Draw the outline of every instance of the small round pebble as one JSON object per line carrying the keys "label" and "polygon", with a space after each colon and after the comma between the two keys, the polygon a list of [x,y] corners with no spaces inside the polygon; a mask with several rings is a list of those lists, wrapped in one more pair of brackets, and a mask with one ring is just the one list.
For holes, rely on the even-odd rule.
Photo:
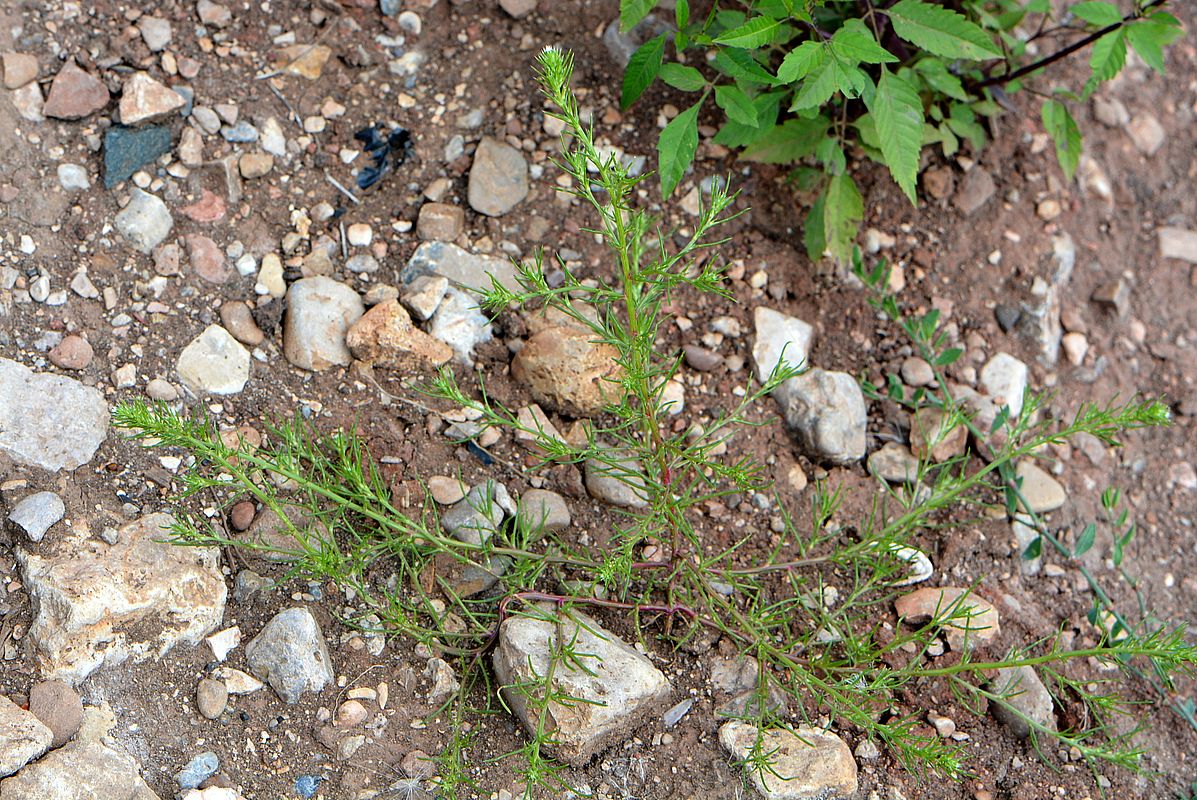
{"label": "small round pebble", "polygon": [[368,716],[368,712],[363,704],[356,700],[347,700],[338,707],[333,723],[334,727],[341,728],[348,728],[355,727],[365,721]]}
{"label": "small round pebble", "polygon": [[227,705],[228,697],[228,690],[223,682],[209,678],[202,678],[199,683],[196,692],[196,703],[201,715],[210,720],[217,719],[224,711]]}
{"label": "small round pebble", "polygon": [[47,680],[32,686],[29,696],[29,711],[53,733],[52,747],[57,748],[72,738],[81,726],[83,718],[83,706],[80,696],[70,685],[58,680]]}
{"label": "small round pebble", "polygon": [[346,231],[349,244],[356,247],[365,247],[371,244],[373,237],[373,232],[370,226],[364,223],[356,223],[349,226]]}
{"label": "small round pebble", "polygon": [[91,362],[94,356],[94,350],[88,341],[80,336],[73,334],[67,336],[47,354],[52,364],[62,369],[79,370],[85,369]]}
{"label": "small round pebble", "polygon": [[903,380],[908,386],[915,387],[927,386],[935,381],[934,371],[928,362],[919,357],[909,357],[903,361],[900,372]]}
{"label": "small round pebble", "polygon": [[249,501],[241,501],[234,505],[230,512],[230,523],[234,530],[240,532],[247,530],[255,517],[256,511],[254,504]]}

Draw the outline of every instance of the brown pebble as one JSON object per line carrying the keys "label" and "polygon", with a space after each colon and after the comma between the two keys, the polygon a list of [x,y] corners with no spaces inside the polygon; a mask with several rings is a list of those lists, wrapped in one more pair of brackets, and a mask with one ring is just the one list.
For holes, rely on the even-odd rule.
{"label": "brown pebble", "polygon": [[245,345],[255,347],[264,341],[265,335],[256,323],[249,307],[244,301],[228,301],[221,306],[220,313],[222,323],[232,336]]}
{"label": "brown pebble", "polygon": [[67,742],[81,727],[83,716],[83,706],[80,696],[72,687],[61,681],[49,680],[34,685],[30,690],[29,709],[54,735],[50,746],[56,748]]}
{"label": "brown pebble", "polygon": [[249,501],[242,501],[235,504],[230,511],[230,523],[234,530],[241,532],[247,530],[253,521],[256,511],[254,504]]}
{"label": "brown pebble", "polygon": [[222,681],[206,678],[202,678],[199,683],[196,692],[196,700],[197,708],[204,717],[211,720],[218,718],[224,711],[227,705],[228,697],[228,689]]}
{"label": "brown pebble", "polygon": [[62,369],[81,370],[86,368],[91,362],[94,356],[94,350],[87,340],[77,335],[72,334],[65,337],[60,343],[50,350],[48,355],[51,362]]}

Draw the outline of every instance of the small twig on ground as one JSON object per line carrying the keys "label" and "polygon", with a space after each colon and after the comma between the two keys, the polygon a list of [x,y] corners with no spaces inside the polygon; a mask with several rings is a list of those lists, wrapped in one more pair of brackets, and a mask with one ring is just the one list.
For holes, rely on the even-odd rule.
{"label": "small twig on ground", "polygon": [[328,182],[338,190],[356,205],[360,205],[361,201],[348,189],[335,179],[326,170],[324,174]]}

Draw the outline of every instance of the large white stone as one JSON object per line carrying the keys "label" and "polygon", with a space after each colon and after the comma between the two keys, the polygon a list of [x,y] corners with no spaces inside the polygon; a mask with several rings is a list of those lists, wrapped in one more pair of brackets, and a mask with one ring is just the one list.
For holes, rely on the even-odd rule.
{"label": "large white stone", "polygon": [[350,364],[352,356],[346,342],[348,329],[364,314],[364,306],[360,297],[353,289],[325,276],[314,276],[294,282],[287,292],[287,311],[284,329],[284,353],[291,364],[306,370],[319,371]]}
{"label": "large white stone", "polygon": [[747,761],[754,752],[768,756],[769,768],[765,770],[747,769],[749,778],[758,792],[768,800],[830,800],[854,797],[858,789],[857,766],[848,746],[838,735],[821,729],[801,725],[793,732],[783,729],[759,729],[745,722],[735,720],[724,723],[719,732],[720,743],[731,756],[740,761]]}
{"label": "large white stone", "polygon": [[781,360],[792,366],[809,366],[808,362],[814,331],[812,326],[800,319],[787,315],[759,305],[754,311],[756,337],[753,347],[753,356],[756,378],[764,383]]}
{"label": "large white stone", "polygon": [[861,389],[854,376],[841,372],[830,372],[816,368],[789,379],[775,389],[773,395],[781,405],[787,425],[794,431],[806,455],[813,460],[847,465],[864,457],[866,446],[867,412]]}
{"label": "large white stone", "polygon": [[85,386],[76,380],[53,374],[36,373],[16,361],[0,358],[0,451],[20,464],[40,467],[51,472],[63,469],[72,470],[89,462],[107,435],[110,410],[101,391]]}
{"label": "large white stone", "polygon": [[96,741],[75,741],[50,753],[35,763],[26,767],[14,776],[0,782],[0,800],[160,800],[159,796],[146,784],[140,774],[140,767],[134,758]]}
{"label": "large white stone", "polygon": [[116,215],[115,226],[124,238],[137,250],[148,255],[167,238],[173,226],[173,219],[165,203],[159,197],[134,188],[132,198],[125,208]]}
{"label": "large white stone", "polygon": [[1010,416],[1016,418],[1021,412],[1024,402],[1024,396],[1028,383],[1029,373],[1026,364],[1008,353],[999,352],[990,359],[981,370],[980,379],[983,390],[998,407],[1009,406]]}
{"label": "large white stone", "polygon": [[101,666],[161,656],[181,641],[195,645],[221,622],[227,593],[216,548],[179,547],[163,541],[174,521],[169,514],[159,513],[146,516],[121,528],[117,543],[111,546],[92,538],[62,538],[44,552],[33,553],[18,549],[15,553],[36,614],[29,631],[43,676],[76,685]]}
{"label": "large white stone", "polygon": [[246,348],[221,326],[212,324],[188,344],[179,357],[177,368],[179,379],[195,394],[201,397],[205,394],[228,395],[238,393],[243,390],[250,374],[250,355]]}
{"label": "large white stone", "polygon": [[[580,702],[563,703],[551,699],[546,710],[546,729],[552,733],[554,754],[573,765],[584,766],[591,757],[612,743],[625,741],[637,725],[667,705],[672,690],[667,679],[647,658],[581,612],[556,612],[543,610],[531,612],[537,616],[513,616],[501,624],[498,644],[492,657],[495,671],[508,705],[531,732],[537,728],[537,710],[528,706],[528,691],[539,697],[538,687],[552,668],[552,691],[559,697],[576,697]],[[560,657],[561,646],[571,642],[574,653],[580,655],[581,666]]]}

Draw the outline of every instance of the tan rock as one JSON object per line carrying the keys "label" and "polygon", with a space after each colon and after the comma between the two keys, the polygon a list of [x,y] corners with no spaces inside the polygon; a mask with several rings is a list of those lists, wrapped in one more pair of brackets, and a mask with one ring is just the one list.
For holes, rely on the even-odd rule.
{"label": "tan rock", "polygon": [[8,51],[0,55],[0,62],[3,66],[4,88],[12,90],[18,89],[33,81],[38,77],[39,67],[35,56],[27,54]]}
{"label": "tan rock", "polygon": [[943,623],[949,643],[954,650],[986,644],[994,640],[1000,632],[998,611],[992,604],[966,589],[951,587],[938,588],[926,587],[899,597],[895,602],[895,610],[908,624],[921,625],[934,619]]}
{"label": "tan rock", "polygon": [[249,152],[241,155],[239,162],[239,169],[242,176],[247,179],[255,179],[265,176],[273,169],[274,159],[270,154],[259,152]]}
{"label": "tan rock", "polygon": [[136,72],[125,81],[119,105],[120,121],[125,125],[136,125],[162,118],[181,108],[186,104],[186,100],[180,95],[143,72]]}
{"label": "tan rock", "polygon": [[744,762],[755,749],[760,739],[761,752],[769,754],[770,769],[764,770],[747,769],[748,775],[758,792],[768,800],[829,800],[855,797],[858,788],[857,767],[848,745],[835,733],[802,725],[793,732],[783,729],[759,729],[745,722],[734,720],[724,724],[719,731],[719,742],[733,758]]}
{"label": "tan rock", "polygon": [[591,417],[601,412],[607,403],[617,401],[621,388],[618,383],[621,371],[616,361],[619,353],[610,345],[594,342],[594,333],[569,326],[544,329],[530,338],[512,362],[512,374],[518,380],[528,385],[535,400],[543,406],[574,416]]}
{"label": "tan rock", "polygon": [[297,44],[282,49],[276,62],[276,69],[311,80],[317,80],[321,75],[324,67],[331,55],[331,50],[328,46],[317,44]]}
{"label": "tan rock", "polygon": [[958,423],[948,428],[948,415],[940,409],[932,407],[924,407],[914,414],[910,433],[911,449],[914,456],[925,460],[928,456],[936,463],[941,463],[949,459],[963,454],[968,438],[968,430],[966,426]]}
{"label": "tan rock", "polygon": [[347,343],[355,358],[380,367],[400,368],[423,367],[438,367],[448,362],[453,357],[453,351],[449,346],[415,327],[409,314],[397,300],[389,300],[373,307],[348,330]]}

